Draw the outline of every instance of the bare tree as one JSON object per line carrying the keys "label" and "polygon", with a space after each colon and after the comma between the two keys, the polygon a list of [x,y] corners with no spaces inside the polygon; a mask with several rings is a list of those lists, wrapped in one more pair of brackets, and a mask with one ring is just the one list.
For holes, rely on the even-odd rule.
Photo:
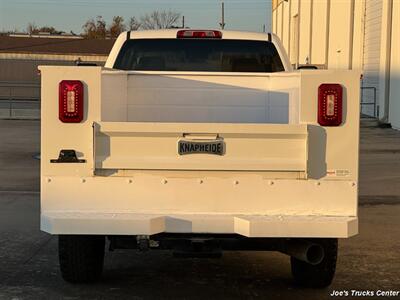
{"label": "bare tree", "polygon": [[114,16],[113,19],[113,21],[109,28],[109,35],[113,38],[114,38],[118,37],[120,33],[126,30],[126,26],[125,26],[123,17],[119,16]]}
{"label": "bare tree", "polygon": [[131,31],[136,31],[141,27],[141,23],[134,17],[131,17],[129,21],[129,25],[128,29]]}
{"label": "bare tree", "polygon": [[148,14],[145,15],[140,18],[141,27],[144,29],[162,29],[171,28],[177,25],[177,22],[180,18],[181,14],[174,11],[168,11],[162,10],[164,11],[153,11],[152,13]]}
{"label": "bare tree", "polygon": [[38,27],[34,24],[36,23],[31,22],[29,23],[28,24],[26,30],[26,32],[30,35],[34,34],[38,32]]}
{"label": "bare tree", "polygon": [[91,39],[100,38],[105,38],[107,33],[106,27],[106,23],[101,16],[98,16],[95,21],[93,18],[88,20],[82,27],[84,31],[84,36]]}
{"label": "bare tree", "polygon": [[82,26],[84,33],[83,35],[88,38],[92,39],[96,38],[96,30],[97,32],[96,24],[93,18],[89,20]]}
{"label": "bare tree", "polygon": [[97,38],[106,38],[107,31],[106,28],[106,23],[103,19],[102,16],[98,16],[96,19],[96,26]]}

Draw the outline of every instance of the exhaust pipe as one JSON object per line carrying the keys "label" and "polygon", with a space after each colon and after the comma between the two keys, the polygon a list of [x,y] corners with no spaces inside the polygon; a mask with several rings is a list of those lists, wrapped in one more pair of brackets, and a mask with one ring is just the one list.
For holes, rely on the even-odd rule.
{"label": "exhaust pipe", "polygon": [[295,240],[289,240],[283,245],[283,249],[279,251],[299,260],[303,261],[312,265],[316,265],[322,262],[325,256],[324,249],[322,246],[316,243],[310,242],[306,240],[299,240],[293,239]]}

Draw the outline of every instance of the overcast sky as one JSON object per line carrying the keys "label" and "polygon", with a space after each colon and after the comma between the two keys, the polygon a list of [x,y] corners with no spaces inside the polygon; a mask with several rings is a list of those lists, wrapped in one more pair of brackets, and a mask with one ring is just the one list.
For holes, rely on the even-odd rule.
{"label": "overcast sky", "polygon": [[[138,17],[153,10],[171,9],[184,14],[186,19],[186,25],[195,28],[213,28],[218,27],[221,13],[220,0],[116,0],[85,0],[81,1],[75,0],[0,0],[0,31],[15,30],[24,31],[29,22],[33,22],[38,26],[53,26],[58,29],[68,32],[72,30],[77,33],[82,32],[82,26],[87,19],[102,15],[109,24],[113,16],[118,15],[122,16],[127,20],[132,16]],[[265,23],[268,32],[270,28],[271,0],[225,0],[226,29],[232,29],[256,31],[261,31]]]}

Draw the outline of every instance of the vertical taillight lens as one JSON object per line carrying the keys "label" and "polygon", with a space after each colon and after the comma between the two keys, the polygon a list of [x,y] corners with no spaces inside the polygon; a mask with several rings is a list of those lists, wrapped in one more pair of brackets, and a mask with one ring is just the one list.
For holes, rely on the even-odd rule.
{"label": "vertical taillight lens", "polygon": [[341,125],[342,121],[343,109],[343,87],[339,84],[320,84],[318,91],[318,123],[322,126],[337,126]]}
{"label": "vertical taillight lens", "polygon": [[84,100],[84,90],[83,85],[81,81],[73,80],[62,80],[59,85],[59,118],[62,122],[67,123],[79,123],[83,120]]}

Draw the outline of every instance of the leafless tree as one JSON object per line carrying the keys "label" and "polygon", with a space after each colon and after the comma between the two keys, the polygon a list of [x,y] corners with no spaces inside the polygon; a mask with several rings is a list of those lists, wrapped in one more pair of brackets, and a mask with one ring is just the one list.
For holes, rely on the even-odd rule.
{"label": "leafless tree", "polygon": [[31,22],[29,23],[28,24],[26,30],[27,33],[31,35],[37,33],[38,31],[38,27],[34,24],[36,23]]}
{"label": "leafless tree", "polygon": [[106,27],[106,23],[103,19],[102,16],[98,16],[96,20],[97,36],[99,38],[105,38],[107,33]]}
{"label": "leafless tree", "polygon": [[84,33],[83,35],[88,38],[92,39],[96,38],[96,34],[97,30],[96,24],[94,20],[95,19],[91,19],[87,21],[86,22],[82,27],[84,31]]}
{"label": "leafless tree", "polygon": [[100,38],[105,38],[107,33],[106,27],[106,23],[103,19],[102,16],[97,16],[96,20],[92,19],[89,19],[82,27],[84,31],[84,36],[91,39]]}
{"label": "leafless tree", "polygon": [[153,11],[152,13],[148,14],[145,15],[140,18],[141,28],[146,29],[164,29],[173,27],[177,25],[177,22],[180,18],[181,14],[174,11],[168,11],[162,10],[164,11]]}
{"label": "leafless tree", "polygon": [[123,17],[119,16],[114,16],[113,19],[113,21],[108,31],[110,36],[113,38],[114,38],[118,37],[120,33],[126,30],[126,26],[125,26]]}
{"label": "leafless tree", "polygon": [[128,29],[131,31],[137,31],[141,26],[141,22],[140,24],[139,20],[134,17],[131,17],[129,21],[129,25]]}

